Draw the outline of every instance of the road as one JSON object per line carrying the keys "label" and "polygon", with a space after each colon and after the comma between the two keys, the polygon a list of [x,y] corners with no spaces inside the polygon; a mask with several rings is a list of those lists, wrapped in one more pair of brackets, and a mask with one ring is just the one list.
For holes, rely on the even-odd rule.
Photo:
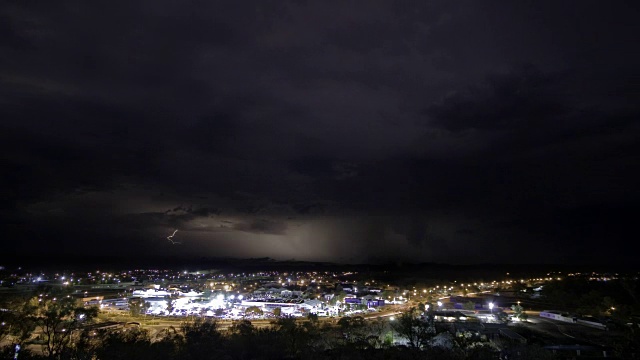
{"label": "road", "polygon": [[[141,327],[149,330],[152,337],[161,334],[166,329],[172,327],[179,328],[183,322],[190,318],[178,319],[174,319],[158,318],[152,321],[153,325],[142,324]],[[406,306],[399,305],[384,311],[371,313],[361,314],[365,320],[372,320],[380,318],[385,319],[400,314],[407,309]],[[255,320],[250,320],[252,325],[258,328],[265,328],[270,326],[274,319],[253,319]],[[217,320],[218,328],[224,331],[228,330],[233,324],[234,320]],[[330,323],[337,324],[339,317],[319,317],[318,321],[322,323]],[[307,321],[307,318],[298,318],[298,321]]]}

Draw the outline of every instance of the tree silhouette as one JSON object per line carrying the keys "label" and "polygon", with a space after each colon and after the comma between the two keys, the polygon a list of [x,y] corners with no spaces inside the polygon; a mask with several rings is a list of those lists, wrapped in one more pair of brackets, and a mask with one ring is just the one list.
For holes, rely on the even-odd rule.
{"label": "tree silhouette", "polygon": [[424,320],[417,317],[417,308],[411,308],[411,309],[401,314],[392,324],[394,331],[407,340],[410,347],[414,349],[422,349],[432,337],[436,335],[435,326],[433,322],[433,318],[430,313]]}
{"label": "tree silhouette", "polygon": [[50,358],[60,358],[62,354],[69,349],[73,335],[79,331],[81,327],[92,322],[98,313],[97,307],[85,308],[78,305],[76,299],[72,297],[65,291],[48,289],[39,296],[33,297],[28,303],[33,307],[33,311],[29,317],[41,331],[44,338],[43,353]]}

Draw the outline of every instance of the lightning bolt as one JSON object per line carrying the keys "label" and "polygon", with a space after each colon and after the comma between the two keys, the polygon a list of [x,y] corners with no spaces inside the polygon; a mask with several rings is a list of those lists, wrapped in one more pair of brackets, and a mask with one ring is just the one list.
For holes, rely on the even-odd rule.
{"label": "lightning bolt", "polygon": [[166,238],[171,242],[171,244],[175,245],[177,244],[181,244],[181,242],[174,241],[173,238],[178,231],[177,228],[171,235]]}

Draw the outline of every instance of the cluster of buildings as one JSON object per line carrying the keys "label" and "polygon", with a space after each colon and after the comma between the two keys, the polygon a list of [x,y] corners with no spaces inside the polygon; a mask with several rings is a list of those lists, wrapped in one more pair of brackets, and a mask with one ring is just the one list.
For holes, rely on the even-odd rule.
{"label": "cluster of buildings", "polygon": [[[435,284],[400,287],[389,283],[366,278],[361,274],[353,272],[325,271],[268,271],[225,273],[214,270],[188,271],[141,269],[113,272],[104,271],[80,272],[59,272],[50,274],[19,271],[12,273],[3,268],[0,284],[4,287],[34,287],[44,284],[70,288],[86,306],[99,306],[105,311],[134,311],[140,314],[163,316],[212,316],[221,318],[268,317],[277,314],[301,316],[311,313],[320,316],[335,316],[360,312],[374,311],[385,305],[403,304],[409,301],[416,303],[439,299],[447,303],[448,311],[469,310],[469,301],[474,301],[472,310],[478,313],[487,312],[487,302],[477,300],[478,295],[496,293],[498,289],[527,284],[542,283],[577,274],[548,273],[545,278],[514,279],[507,273],[504,279],[484,282],[466,282],[448,281]],[[588,276],[606,279],[611,277],[593,273]]]}
{"label": "cluster of buildings", "polygon": [[98,306],[104,311],[116,311],[163,316],[213,316],[221,318],[268,317],[275,313],[293,316],[303,316],[310,313],[320,316],[333,316],[374,309],[394,301],[395,296],[386,300],[382,298],[382,287],[375,285],[375,280],[359,282],[349,278],[357,273],[347,272],[266,272],[221,274],[215,271],[178,271],[153,269],[115,272],[94,271],[90,272],[45,273],[20,272],[0,274],[0,286],[24,292],[42,286],[66,287],[86,306]]}
{"label": "cluster of buildings", "polygon": [[99,305],[105,311],[113,310],[130,311],[133,306],[139,306],[141,313],[158,316],[203,316],[230,319],[265,317],[277,315],[304,316],[309,313],[321,316],[337,316],[341,314],[371,311],[385,305],[385,300],[381,298],[381,291],[370,291],[365,287],[355,294],[350,284],[334,286],[332,292],[317,286],[300,287],[296,285],[284,286],[277,282],[264,283],[265,287],[241,287],[236,284],[211,282],[205,289],[184,288],[180,286],[163,287],[157,284],[152,284],[133,290],[128,297],[115,299],[95,298],[88,297],[85,305]]}

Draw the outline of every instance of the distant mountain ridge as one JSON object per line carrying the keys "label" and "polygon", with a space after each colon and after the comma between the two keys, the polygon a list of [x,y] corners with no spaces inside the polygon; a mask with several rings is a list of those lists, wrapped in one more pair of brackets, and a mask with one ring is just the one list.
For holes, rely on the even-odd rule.
{"label": "distant mountain ridge", "polygon": [[35,271],[60,270],[79,271],[92,271],[97,269],[115,271],[138,269],[167,269],[196,271],[194,270],[215,269],[222,272],[290,271],[346,271],[383,274],[388,273],[393,277],[402,276],[409,278],[416,277],[421,278],[430,277],[460,279],[471,277],[511,278],[516,279],[521,275],[534,273],[543,275],[550,272],[613,272],[620,271],[624,272],[635,271],[640,269],[621,266],[595,265],[538,264],[495,264],[491,263],[475,264],[453,264],[428,262],[416,263],[395,261],[375,264],[345,264],[330,262],[295,260],[279,260],[268,257],[252,258],[212,257],[149,257],[143,258],[130,256],[126,257],[102,256],[85,257],[67,256],[24,256],[0,259],[0,266],[4,266],[6,271],[19,267]]}

